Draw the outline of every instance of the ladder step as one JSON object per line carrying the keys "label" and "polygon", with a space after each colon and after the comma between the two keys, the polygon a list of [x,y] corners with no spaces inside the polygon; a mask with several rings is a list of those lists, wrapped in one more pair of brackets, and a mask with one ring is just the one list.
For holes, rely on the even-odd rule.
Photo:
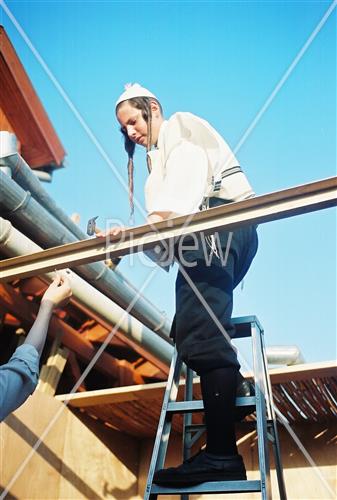
{"label": "ladder step", "polygon": [[185,425],[185,433],[186,433],[190,432],[188,433],[195,432],[200,430],[204,430],[206,428],[205,424],[192,424],[190,425]]}
{"label": "ladder step", "polygon": [[[196,400],[192,401],[169,402],[167,408],[167,412],[174,413],[188,413],[196,411],[203,411],[204,409],[203,400]],[[242,397],[236,398],[236,406],[253,406],[256,404],[256,400],[255,396],[251,396],[247,397]]]}
{"label": "ladder step", "polygon": [[241,480],[237,481],[215,481],[202,483],[198,485],[186,487],[175,488],[159,486],[155,484],[152,485],[151,494],[160,494],[164,495],[173,494],[183,494],[220,493],[240,493],[257,492],[261,491],[261,481],[257,480]]}

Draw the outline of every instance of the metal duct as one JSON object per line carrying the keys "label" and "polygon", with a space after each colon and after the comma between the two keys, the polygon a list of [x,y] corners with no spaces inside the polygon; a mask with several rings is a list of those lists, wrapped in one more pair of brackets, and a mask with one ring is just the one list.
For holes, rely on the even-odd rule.
{"label": "metal duct", "polygon": [[[120,321],[119,331],[158,359],[167,366],[169,366],[173,352],[173,347],[165,340],[154,333],[135,318],[128,314],[119,306],[84,280],[74,273],[71,273],[71,281],[74,301],[79,305],[90,311],[96,318],[100,319],[104,322],[114,325]],[[0,250],[9,257],[32,253],[39,251],[41,247],[34,243],[12,226],[10,222],[0,217]],[[48,273],[43,276],[49,283],[53,277],[53,273]],[[120,320],[124,314],[124,319]]]}
{"label": "metal duct", "polygon": [[306,363],[300,350],[295,344],[291,346],[268,346],[266,349],[266,353],[268,364],[283,365],[292,365]]}
{"label": "metal duct", "polygon": [[[25,191],[0,169],[0,183],[1,187],[0,198],[0,210],[14,225],[44,248],[48,248],[71,242],[87,238],[78,227],[63,213],[62,223],[52,215],[33,198],[30,191]],[[76,272],[123,308],[127,308],[137,293],[136,289],[119,273],[114,272],[101,262],[94,263],[77,267]],[[134,316],[151,329],[164,338],[168,338],[171,325],[165,314],[157,309],[145,296],[141,295],[137,302],[130,312]],[[29,177],[29,182],[25,180],[27,186],[36,193],[45,191],[33,174],[26,177],[28,167],[17,153],[16,154],[0,159],[2,165],[12,166],[13,175],[20,178],[20,182]],[[43,196],[45,203],[49,202],[56,205],[46,192]],[[67,219],[67,223],[75,228],[72,233],[63,223]],[[20,170],[15,170],[13,162],[21,165]]]}
{"label": "metal duct", "polygon": [[46,182],[50,183],[52,180],[52,175],[49,173],[42,170],[34,170],[33,169],[32,174],[42,182]]}

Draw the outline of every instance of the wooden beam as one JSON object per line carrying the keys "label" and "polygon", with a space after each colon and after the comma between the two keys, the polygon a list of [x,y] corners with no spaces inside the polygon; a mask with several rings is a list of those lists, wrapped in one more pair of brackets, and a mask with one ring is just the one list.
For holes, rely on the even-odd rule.
{"label": "wooden beam", "polygon": [[[81,407],[111,404],[121,403],[139,400],[150,399],[160,400],[163,396],[166,386],[166,381],[157,383],[128,387],[124,387],[92,391],[73,395],[69,405],[76,407]],[[277,384],[284,383],[291,380],[310,380],[314,378],[336,376],[337,361],[328,361],[326,362],[310,363],[275,369],[270,369],[269,373],[272,384]],[[193,383],[198,389],[200,386],[200,378],[194,378]],[[56,397],[62,401],[66,399],[68,395],[60,395]],[[246,379],[252,376],[252,372],[243,373]],[[180,386],[184,387],[185,381],[181,379]]]}
{"label": "wooden beam", "polygon": [[121,236],[111,237],[110,243],[104,238],[93,238],[48,249],[31,254],[12,258],[0,262],[0,281],[7,281],[13,278],[31,276],[58,269],[76,266],[108,258],[112,258],[147,249],[154,248],[158,243],[169,240],[173,240],[183,235],[202,232],[206,234],[212,233],[216,230],[233,230],[246,225],[258,224],[306,213],[337,205],[337,177],[315,182],[272,193],[235,203],[224,205],[190,215],[175,218],[151,225],[144,225],[126,230]]}
{"label": "wooden beam", "polygon": [[[141,346],[135,342],[125,336],[124,334],[117,330],[113,336],[131,349],[138,353],[141,357],[147,360],[155,366],[164,373],[168,375],[169,367]],[[110,323],[99,316],[93,311],[88,308],[81,303],[76,303],[77,307],[82,311],[86,313],[89,317],[95,319],[97,323],[98,323],[108,331],[110,332],[113,327]]]}
{"label": "wooden beam", "polygon": [[[117,330],[114,335],[109,345],[115,345],[124,346],[129,349],[136,352],[140,357],[146,360],[163,373],[167,375],[170,368],[145,349],[130,339],[129,339],[121,332]],[[89,317],[87,323],[100,325],[100,327],[105,329],[106,335],[110,333],[112,328],[111,324],[104,320],[82,304],[73,302],[70,302],[67,307],[68,313],[69,311],[72,318],[75,317],[76,321],[81,321],[79,316],[84,315]],[[33,278],[22,280],[18,283],[21,291],[26,293],[35,295],[37,292],[40,296],[48,286],[43,277],[39,278]],[[81,327],[78,332],[81,333],[81,338],[92,342],[96,339],[89,338]],[[141,376],[143,375],[137,370],[135,371]],[[105,341],[105,337],[101,340]]]}
{"label": "wooden beam", "polygon": [[50,353],[47,360],[46,364],[43,365],[41,369],[37,389],[43,392],[47,393],[51,395],[55,395],[56,389],[66,364],[69,352],[69,350],[65,348],[61,348],[59,340],[55,339]]}
{"label": "wooden beam", "polygon": [[156,378],[159,380],[165,380],[167,374],[163,372],[156,367],[152,364],[145,360],[140,360],[134,363],[133,364],[133,365],[136,371],[144,378],[144,377],[149,378]]}
{"label": "wooden beam", "polygon": [[[93,357],[96,353],[96,350],[90,342],[86,340],[74,329],[63,321],[53,315],[49,327],[49,333],[53,339],[61,333],[63,345],[75,352],[81,358],[86,362],[90,362]],[[27,323],[32,323],[34,322],[39,306],[23,298],[18,291],[14,290],[10,285],[0,285],[0,304],[4,306],[9,312]],[[117,360],[107,353],[103,352],[96,362],[96,368],[109,377],[119,379],[120,370],[125,372],[125,364]],[[128,368],[133,377],[134,383],[138,383],[141,379],[129,362]]]}
{"label": "wooden beam", "polygon": [[337,360],[332,360],[334,361],[330,361],[311,363],[306,363],[284,367],[272,369],[269,370],[270,375],[272,383],[275,384],[284,383],[289,381],[293,381],[306,380],[315,378],[320,377],[337,377]]}
{"label": "wooden beam", "polygon": [[[73,379],[73,384],[75,384],[80,378],[82,374],[77,360],[75,355],[73,351],[69,351],[67,367]],[[78,388],[78,392],[85,392],[86,388],[85,381],[83,381],[83,382]]]}
{"label": "wooden beam", "polygon": [[[161,398],[166,387],[166,382],[160,382],[158,383],[148,384],[129,387],[122,387],[110,389],[97,390],[79,394],[73,394],[69,403],[71,406],[83,408],[87,406],[91,406],[121,403],[123,402],[140,400]],[[67,394],[55,396],[62,402],[68,398]]]}
{"label": "wooden beam", "polygon": [[[81,333],[84,337],[85,338],[91,342],[103,342],[108,335],[109,334],[109,330],[105,328],[101,325],[95,322],[94,323],[94,324],[87,328],[81,328]],[[111,340],[113,341],[113,337]]]}
{"label": "wooden beam", "polygon": [[20,281],[20,290],[26,297],[26,295],[30,295],[38,297],[41,297],[47,288],[48,286],[45,282],[40,279],[36,277],[32,277],[32,278],[25,279]]}
{"label": "wooden beam", "polygon": [[15,326],[20,326],[21,322],[14,316],[8,313],[5,313],[3,320],[3,323],[8,325]]}

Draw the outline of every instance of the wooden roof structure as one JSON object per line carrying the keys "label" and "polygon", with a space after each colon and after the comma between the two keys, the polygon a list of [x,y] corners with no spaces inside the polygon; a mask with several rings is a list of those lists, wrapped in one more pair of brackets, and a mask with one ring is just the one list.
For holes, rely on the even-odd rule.
{"label": "wooden roof structure", "polygon": [[[0,130],[14,133],[19,141],[19,152],[30,167],[51,170],[61,166],[65,155],[65,151],[29,78],[4,28],[0,25]],[[95,317],[94,313],[72,301],[65,307],[54,314],[50,324],[47,344],[43,354],[43,364],[40,379],[45,387],[48,380],[48,394],[54,394],[58,386],[62,387],[61,391],[68,391],[77,382],[85,368],[89,363],[114,326]],[[165,379],[167,368],[143,348],[117,331],[95,365],[91,374],[77,390],[84,391],[88,388],[126,386],[134,384],[141,384]],[[16,279],[5,285],[0,285],[0,323],[1,337],[0,362],[6,362],[31,326],[36,316],[41,298],[47,286],[41,278],[34,277],[30,279]]]}
{"label": "wooden roof structure", "polygon": [[[94,356],[98,348],[108,335],[111,328],[90,315],[90,311],[83,310],[71,301],[67,306],[53,315],[49,328],[49,336],[51,340],[59,339],[63,346],[69,350],[68,362],[65,368],[66,385],[75,384],[83,371],[79,365],[86,366]],[[165,379],[165,373],[153,363],[153,357],[147,355],[146,351],[117,331],[111,340],[108,347],[99,357],[94,367],[98,386],[120,387]],[[27,332],[36,317],[39,305],[39,301],[47,286],[39,277],[29,279],[17,280],[9,284],[0,284],[0,307],[1,325],[3,329],[21,330]],[[62,370],[54,386],[54,393],[62,374]],[[85,382],[79,390],[86,390]]]}
{"label": "wooden roof structure", "polygon": [[65,151],[31,82],[17,54],[4,29],[0,25],[0,79],[1,83],[0,102],[0,130],[14,132],[19,142],[19,152],[32,169],[44,167],[45,170],[52,170],[61,166],[65,156]]}
{"label": "wooden roof structure", "polygon": [[[337,417],[337,366],[336,361],[304,364],[270,370],[274,399],[274,403],[289,422],[313,422],[328,421]],[[115,428],[127,434],[139,437],[151,437],[155,436],[161,409],[162,402],[166,383],[162,382],[152,384],[86,392],[74,394],[69,402],[70,407],[79,409]],[[173,430],[180,433],[182,426],[182,415],[175,415],[173,421]],[[199,379],[195,379],[194,384],[194,397],[200,400],[201,396]],[[182,397],[184,384],[180,384],[178,399]],[[63,402],[67,399],[67,395],[60,395],[56,398]],[[200,423],[202,415],[199,415],[195,423]],[[247,372],[246,377],[250,378],[252,374]]]}

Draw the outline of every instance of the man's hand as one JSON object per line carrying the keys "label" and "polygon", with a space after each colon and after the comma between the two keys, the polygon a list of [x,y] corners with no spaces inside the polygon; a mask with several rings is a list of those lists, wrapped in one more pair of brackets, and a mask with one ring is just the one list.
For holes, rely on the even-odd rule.
{"label": "man's hand", "polygon": [[129,228],[121,226],[114,226],[105,231],[101,230],[98,232],[96,232],[96,236],[99,237],[115,236],[119,235],[125,231],[125,230]]}
{"label": "man's hand", "polygon": [[53,304],[53,308],[62,307],[66,305],[70,298],[72,294],[72,292],[69,279],[65,272],[61,272],[63,273],[58,273],[42,297],[41,304],[44,302],[50,302]]}
{"label": "man's hand", "polygon": [[178,216],[178,214],[173,213],[175,212],[170,212],[166,211],[168,212],[153,212],[147,216],[147,222],[150,224],[164,221],[165,220]]}

